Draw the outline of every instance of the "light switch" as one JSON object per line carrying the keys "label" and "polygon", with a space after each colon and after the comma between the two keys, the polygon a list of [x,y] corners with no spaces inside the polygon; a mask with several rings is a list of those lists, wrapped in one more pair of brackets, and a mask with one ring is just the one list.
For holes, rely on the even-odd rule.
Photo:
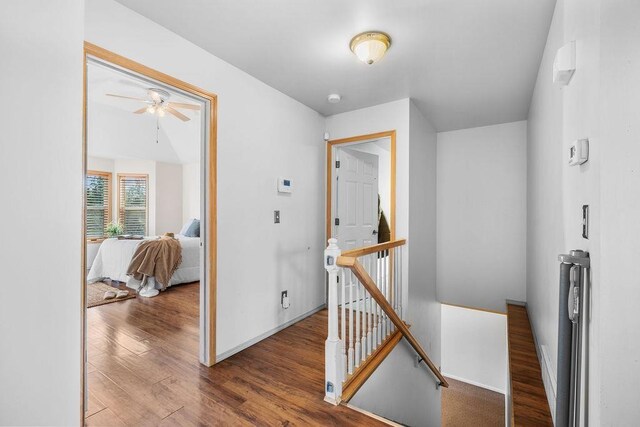
{"label": "light switch", "polygon": [[280,212],[279,210],[275,210],[274,213],[274,223],[276,224],[280,223]]}
{"label": "light switch", "polygon": [[588,235],[589,209],[589,205],[583,205],[582,210],[582,237],[586,239],[589,239]]}

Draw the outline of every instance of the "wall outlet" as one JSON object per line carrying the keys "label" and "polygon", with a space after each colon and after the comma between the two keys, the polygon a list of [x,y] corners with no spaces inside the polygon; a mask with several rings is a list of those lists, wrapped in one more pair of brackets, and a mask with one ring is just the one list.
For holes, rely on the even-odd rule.
{"label": "wall outlet", "polygon": [[286,290],[281,292],[281,305],[284,309],[288,309],[290,305],[288,295],[288,290],[287,292]]}

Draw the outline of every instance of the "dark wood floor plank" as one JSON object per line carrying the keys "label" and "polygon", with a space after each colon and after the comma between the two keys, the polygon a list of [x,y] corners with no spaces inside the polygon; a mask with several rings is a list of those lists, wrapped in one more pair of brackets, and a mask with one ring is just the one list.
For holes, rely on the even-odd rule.
{"label": "dark wood floor plank", "polygon": [[91,405],[92,413],[86,420],[88,426],[106,423],[114,416],[114,426],[119,422],[130,426],[147,425],[180,426],[203,425],[264,425],[373,426],[385,424],[344,406],[334,406],[324,402],[324,342],[326,337],[327,315],[326,309],[207,369],[198,362],[199,336],[199,316],[198,309],[199,287],[198,283],[173,287],[151,299],[136,298],[95,307],[88,310],[88,339],[90,364],[89,389],[96,402]]}
{"label": "dark wood floor plank", "polygon": [[508,304],[507,308],[509,363],[511,382],[512,408],[512,415],[515,426],[553,426],[548,403],[542,380],[540,365],[537,356],[532,332],[527,312],[525,307]]}
{"label": "dark wood floor plank", "polygon": [[150,411],[134,402],[131,396],[112,381],[100,372],[96,371],[88,375],[88,386],[90,391],[105,405],[112,411],[127,425],[134,426],[138,425],[143,426],[150,426],[157,425],[162,419]]}

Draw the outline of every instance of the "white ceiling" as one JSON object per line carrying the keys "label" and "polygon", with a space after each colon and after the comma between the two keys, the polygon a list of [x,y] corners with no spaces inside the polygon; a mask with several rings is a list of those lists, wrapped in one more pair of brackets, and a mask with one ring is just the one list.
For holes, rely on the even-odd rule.
{"label": "white ceiling", "polygon": [[[173,163],[191,163],[199,160],[201,140],[201,112],[181,109],[182,113],[192,120],[184,122],[168,114],[158,120],[156,116],[146,113],[138,115],[132,112],[146,105],[140,101],[110,97],[105,94],[115,94],[134,97],[147,98],[148,87],[159,87],[170,92],[170,101],[198,104],[197,100],[185,97],[170,88],[142,81],[115,70],[89,62],[87,77],[88,111],[88,155],[113,159],[137,159],[152,160]],[[159,125],[158,140],[156,144],[156,129]]]}
{"label": "white ceiling", "polygon": [[[525,119],[556,0],[332,0],[312,1],[290,0],[192,0],[184,3],[171,0],[116,0],[319,112],[328,115],[410,97],[440,131],[459,129]],[[382,61],[371,66],[360,63],[348,48],[349,41],[356,33],[379,29],[392,37],[391,49]],[[326,95],[336,92],[344,97],[339,104],[328,104]]]}

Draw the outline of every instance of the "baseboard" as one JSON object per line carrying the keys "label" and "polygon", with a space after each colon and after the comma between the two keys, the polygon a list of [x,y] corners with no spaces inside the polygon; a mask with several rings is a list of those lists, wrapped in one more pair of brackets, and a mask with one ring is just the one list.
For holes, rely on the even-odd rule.
{"label": "baseboard", "polygon": [[225,359],[263,340],[312,315],[325,308],[325,304],[324,304],[311,310],[286,322],[285,323],[262,334],[235,347],[227,351],[216,356],[216,363],[220,362]]}
{"label": "baseboard", "polygon": [[507,392],[504,390],[499,388],[484,384],[464,378],[453,375],[443,372],[442,371],[443,376],[462,382],[476,386],[482,388],[502,394],[504,394]]}
{"label": "baseboard", "polygon": [[379,421],[388,425],[396,427],[403,427],[403,425],[390,420],[370,412],[352,405],[348,403],[344,403],[343,405],[353,410],[361,413]]}
{"label": "baseboard", "polygon": [[506,299],[505,301],[507,305],[514,305],[526,307],[527,306],[526,302],[515,300]]}
{"label": "baseboard", "polygon": [[552,418],[555,424],[555,413],[556,391],[556,378],[551,369],[551,361],[546,346],[539,345],[535,328],[530,320],[530,324],[537,356],[541,369],[542,379],[546,395]]}

